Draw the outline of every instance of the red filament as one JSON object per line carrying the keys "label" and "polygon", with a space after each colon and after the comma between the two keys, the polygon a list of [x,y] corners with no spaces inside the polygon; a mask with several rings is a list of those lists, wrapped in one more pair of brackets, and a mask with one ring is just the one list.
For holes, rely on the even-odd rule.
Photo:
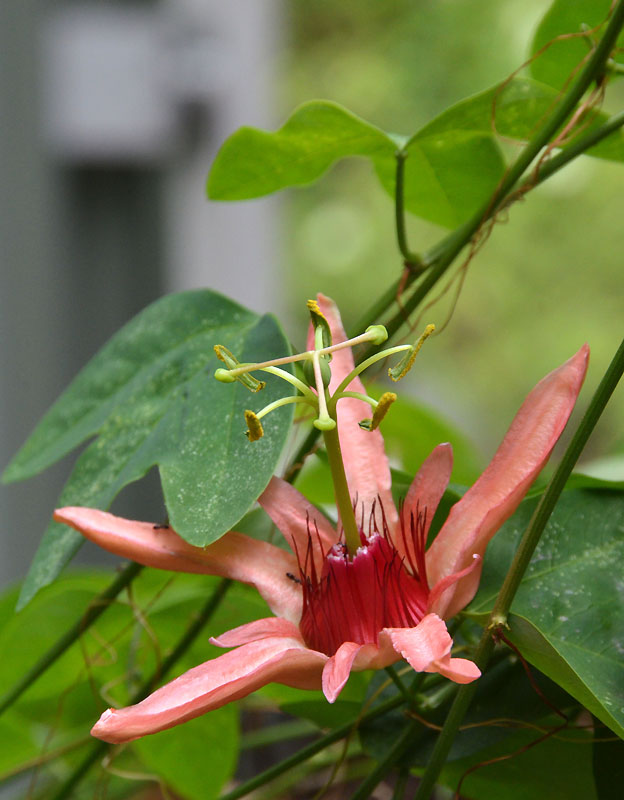
{"label": "red filament", "polygon": [[308,647],[332,656],[343,642],[370,643],[377,644],[380,631],[387,627],[414,627],[425,616],[429,592],[424,565],[425,529],[425,513],[411,514],[407,533],[402,513],[399,534],[406,556],[402,557],[393,543],[381,504],[379,504],[382,531],[378,529],[374,507],[371,512],[367,534],[360,525],[361,546],[351,560],[344,544],[336,544],[325,554],[321,575],[315,569],[311,548],[320,545],[317,531],[312,532],[308,523],[308,545],[304,560],[297,552],[303,595],[303,612],[299,628]]}

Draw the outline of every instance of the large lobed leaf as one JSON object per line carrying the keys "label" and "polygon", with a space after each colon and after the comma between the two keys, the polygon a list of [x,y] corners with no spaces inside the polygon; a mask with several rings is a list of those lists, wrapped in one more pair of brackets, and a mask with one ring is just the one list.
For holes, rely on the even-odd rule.
{"label": "large lobed leaf", "polygon": [[[508,635],[527,659],[564,688],[618,735],[624,738],[624,585],[621,566],[624,561],[624,492],[570,490],[563,493],[547,526],[513,603]],[[520,538],[526,527],[537,500],[533,498],[524,502],[514,517],[501,529],[488,548],[480,590],[469,610],[482,615],[490,610]]]}
{"label": "large lobed leaf", "polygon": [[[386,133],[336,104],[325,101],[313,101],[300,106],[279,130],[271,133],[244,126],[227,139],[217,155],[208,180],[208,195],[213,200],[231,201],[255,198],[289,187],[308,184],[318,179],[334,162],[347,157],[363,157],[370,160],[384,188],[392,195],[395,191],[396,151],[401,147],[407,154],[404,183],[404,204],[409,211],[439,225],[454,227],[467,219],[485,203],[503,177],[506,166],[498,141],[499,136],[522,140],[532,137],[552,111],[560,96],[558,90],[532,80],[515,78],[507,82],[466,99],[448,109],[409,138]],[[624,138],[620,130],[589,151],[592,156],[624,161]],[[609,117],[601,113],[592,120],[593,127],[602,123]]]}
{"label": "large lobed leaf", "polygon": [[[123,486],[142,477],[153,465],[158,465],[170,522],[184,539],[200,547],[218,539],[242,517],[270,481],[290,426],[292,407],[282,408],[267,419],[264,438],[251,446],[244,434],[244,409],[258,409],[288,392],[286,384],[270,376],[265,389],[256,397],[239,384],[225,386],[212,378],[218,362],[212,348],[221,342],[244,361],[258,361],[288,353],[288,344],[275,318],[262,317],[209,290],[173,294],[149,306],[116,334],[89,363],[49,411],[4,473],[4,481],[22,480],[42,470],[94,435],[99,435],[80,456],[60,498],[59,505],[87,505],[106,509]],[[82,543],[82,536],[66,526],[50,523],[22,590],[20,605],[25,604],[39,588],[53,580]]]}

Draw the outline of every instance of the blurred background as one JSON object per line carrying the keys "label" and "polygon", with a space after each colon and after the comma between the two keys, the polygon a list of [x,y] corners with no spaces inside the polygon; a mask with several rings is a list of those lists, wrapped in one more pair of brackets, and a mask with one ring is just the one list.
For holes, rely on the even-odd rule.
{"label": "blurred background", "polygon": [[[47,408],[97,349],[140,309],[164,293],[198,287],[216,288],[255,310],[276,312],[295,343],[303,343],[306,299],[321,290],[337,299],[348,325],[401,273],[401,263],[395,243],[393,207],[366,162],[356,159],[339,163],[315,185],[247,203],[217,204],[205,200],[205,178],[220,143],[241,124],[276,129],[299,103],[315,98],[332,99],[385,130],[408,135],[456,101],[503,80],[526,59],[534,28],[551,3],[540,0],[417,0],[315,0],[173,0],[50,2],[39,0],[5,0],[0,6],[0,107],[1,111],[0,172],[0,466],[4,467]],[[514,207],[473,261],[447,329],[425,348],[403,391],[453,420],[479,448],[484,460],[491,454],[517,407],[534,383],[588,340],[593,352],[583,407],[620,341],[622,320],[621,255],[624,250],[622,165],[582,157]],[[0,581],[24,575],[74,456],[41,476],[1,490]],[[624,454],[623,397],[620,389],[591,441],[587,459]],[[127,514],[154,517],[155,482],[149,480],[126,497]],[[436,242],[445,231],[413,218],[409,228],[411,249],[421,251]],[[444,323],[450,313],[452,292],[427,312],[426,322]],[[605,111],[620,110],[624,97],[621,85],[609,90]]]}

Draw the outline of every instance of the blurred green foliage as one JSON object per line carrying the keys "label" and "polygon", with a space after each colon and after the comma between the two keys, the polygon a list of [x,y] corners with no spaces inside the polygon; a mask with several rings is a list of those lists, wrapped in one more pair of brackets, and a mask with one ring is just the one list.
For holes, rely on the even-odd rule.
{"label": "blurred green foliage", "polygon": [[[448,326],[420,355],[418,367],[406,388],[450,417],[490,454],[524,395],[538,379],[588,341],[593,353],[584,398],[595,387],[621,339],[622,310],[621,255],[624,246],[622,166],[581,157],[512,208],[471,263]],[[385,130],[413,131],[454,102],[506,78],[528,58],[537,24],[551,4],[542,0],[508,0],[504,3],[463,0],[433,3],[402,0],[342,2],[292,0],[288,5],[292,35],[280,101],[280,118],[285,119],[299,103],[318,97],[336,101]],[[320,290],[334,296],[348,325],[353,323],[378,294],[400,275],[402,266],[395,239],[393,202],[379,188],[369,164],[354,159],[338,164],[320,183],[287,193],[285,283],[294,307],[303,307],[302,300]],[[624,433],[613,433],[624,411],[622,392],[614,397],[589,446],[586,457],[624,451]],[[436,242],[445,231],[411,217],[408,231],[411,250],[422,251]],[[426,312],[420,323],[435,322],[440,329],[450,315],[458,283]],[[603,109],[620,110],[624,95],[622,82],[610,86]]]}

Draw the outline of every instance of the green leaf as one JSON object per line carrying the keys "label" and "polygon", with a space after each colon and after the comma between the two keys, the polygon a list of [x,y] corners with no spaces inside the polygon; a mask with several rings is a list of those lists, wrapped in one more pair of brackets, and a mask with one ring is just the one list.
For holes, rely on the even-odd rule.
{"label": "green leaf", "polygon": [[208,196],[215,200],[229,201],[248,199],[265,195],[287,187],[307,184],[317,179],[337,160],[348,156],[383,157],[392,162],[398,144],[387,134],[338,105],[327,101],[312,101],[300,106],[278,132],[270,133],[248,127],[241,128],[226,140],[216,157],[208,181]]}
{"label": "green leaf", "polygon": [[595,489],[620,490],[624,490],[624,480],[611,480],[593,475],[589,475],[582,472],[573,472],[566,483],[566,489]]}
{"label": "green leaf", "polygon": [[[473,756],[446,764],[442,771],[439,781],[454,791],[465,774],[461,789],[461,797],[467,800],[527,800],[596,800],[591,769],[591,733],[583,730],[567,729],[560,733],[560,738],[550,738],[531,746],[541,735],[539,731],[532,730],[517,733],[512,737]],[[466,771],[480,764],[484,765],[468,775]],[[483,764],[488,759],[504,759],[491,764]],[[557,718],[550,718],[548,722],[551,726],[557,724]]]}
{"label": "green leaf", "polygon": [[[570,490],[563,493],[543,535],[513,603],[508,635],[528,660],[565,689],[619,736],[624,736],[624,608],[621,564],[624,560],[624,493]],[[469,610],[477,614],[487,613],[491,608],[521,536],[537,501],[532,499],[525,502],[489,545],[480,590]]]}
{"label": "green leaf", "polygon": [[[288,187],[308,184],[316,180],[335,162],[346,157],[364,157],[370,159],[383,186],[392,197],[395,192],[396,162],[395,153],[400,146],[407,152],[404,180],[404,204],[408,211],[437,224],[452,228],[469,218],[491,195],[504,174],[505,162],[498,143],[498,135],[519,139],[528,139],[548,116],[559,96],[552,87],[515,77],[505,84],[488,89],[449,108],[409,138],[384,132],[338,105],[327,101],[313,101],[300,106],[279,131],[268,132],[248,127],[241,128],[226,140],[214,161],[208,181],[208,195],[212,200],[229,201],[256,198]],[[624,135],[617,131],[589,152],[595,156],[624,161]],[[601,113],[591,124],[595,127],[609,118]]]}
{"label": "green leaf", "polygon": [[[520,662],[514,657],[504,656],[498,663],[492,664],[478,682],[476,694],[456,736],[448,756],[448,761],[454,761],[478,754],[512,736],[522,724],[539,725],[552,716],[551,708],[543,700],[544,695],[556,707],[567,712],[577,704],[563,691],[543,675],[533,676],[543,695],[536,692]],[[457,687],[448,681],[429,678],[418,695],[422,714],[434,727],[424,726],[415,735],[404,761],[411,766],[423,766],[428,763],[437,740],[436,726],[443,725]],[[394,739],[405,722],[405,709],[399,708],[362,726],[360,730],[360,737],[363,747],[376,759],[382,759],[391,747]],[[377,692],[388,680],[382,671],[374,675],[369,688],[369,697]],[[397,690],[394,685],[387,685],[377,700],[386,701],[396,696]],[[410,686],[410,674],[409,667],[402,679]],[[489,724],[494,720],[507,720],[505,724]],[[459,636],[455,642],[455,647],[462,645]],[[561,724],[558,717],[555,724]]]}
{"label": "green leaf", "polygon": [[[446,110],[413,137],[434,140],[440,136],[444,137],[455,131],[463,131],[482,136],[495,135],[518,140],[529,140],[544,123],[561,97],[560,92],[545,84],[531,79],[516,77],[506,82],[488,89],[464,100]],[[587,151],[587,155],[609,160],[624,161],[624,133],[620,128]],[[591,115],[591,121],[584,120],[581,129],[585,134],[604,124],[610,118],[607,114],[600,112]]]}
{"label": "green leaf", "polygon": [[[572,78],[576,77],[581,64],[589,55],[591,42],[581,35],[584,24],[592,29],[604,22],[612,5],[612,0],[555,0],[543,18],[537,29],[531,48],[531,53],[535,57],[531,64],[531,73],[538,80],[560,89]],[[594,43],[601,38],[603,29],[590,33]],[[617,43],[621,46],[624,41],[624,35],[621,33]]]}
{"label": "green leaf", "polygon": [[[505,171],[505,162],[499,146],[491,132],[485,132],[456,129],[443,130],[436,129],[435,121],[412,137],[406,149],[409,156],[405,162],[404,197],[405,208],[412,213],[441,226],[453,228],[466,221],[490,196],[500,181]],[[395,183],[395,165],[386,160],[378,159],[375,164],[377,174],[384,188],[393,196]]]}
{"label": "green leaf", "polygon": [[[1,694],[10,689],[69,628],[74,625],[96,594],[110,582],[110,575],[91,571],[65,577],[57,583],[45,589],[30,606],[18,614],[14,613],[15,592],[11,591],[5,595],[12,602],[0,619],[0,647],[7,657],[0,659],[0,678]],[[71,648],[30,687],[24,697],[29,701],[53,698],[58,698],[69,683],[77,677],[84,668],[84,658],[79,648]]]}
{"label": "green leaf", "polygon": [[3,717],[0,721],[0,740],[3,744],[0,748],[0,781],[8,780],[14,771],[19,769],[24,763],[36,758],[40,753],[40,744],[36,743],[27,725],[15,715],[11,714]]}
{"label": "green leaf", "polygon": [[[208,196],[215,200],[239,200],[262,196],[287,187],[307,184],[317,179],[336,161],[344,157],[361,156],[371,159],[384,186],[390,194],[394,194],[397,147],[406,139],[383,132],[338,105],[325,101],[313,101],[298,108],[282,128],[272,134],[245,126],[228,138],[216,157],[208,182]],[[448,130],[431,136],[424,130],[412,138],[406,170],[405,206],[414,213],[439,224],[451,227],[467,218],[495,187],[504,170],[504,161],[490,132]]]}
{"label": "green leaf", "polygon": [[238,708],[231,704],[169,730],[137,740],[132,746],[148,768],[159,776],[178,794],[186,800],[210,800],[219,796],[221,788],[232,775],[237,761],[239,739],[238,732]]}
{"label": "green leaf", "polygon": [[[142,477],[154,464],[159,467],[165,501],[172,525],[183,538],[200,547],[218,539],[242,517],[269,482],[290,427],[292,406],[281,408],[267,418],[263,440],[252,445],[245,438],[244,410],[258,408],[292,391],[280,380],[269,375],[265,391],[251,398],[242,385],[223,385],[212,377],[219,364],[212,346],[221,342],[245,361],[258,361],[287,354],[289,346],[275,318],[262,317],[207,289],[168,296],[148,307],[117,333],[88,364],[50,410],[4,473],[5,481],[22,480],[42,470],[92,436],[100,434],[80,456],[60,499],[60,505],[88,505],[106,509],[123,486]],[[82,543],[81,535],[69,528],[53,522],[46,532],[22,590],[20,607],[30,600],[39,588],[53,580]]]}
{"label": "green leaf", "polygon": [[624,490],[624,454],[615,454],[588,462],[584,462],[570,477],[565,488],[603,488],[615,490]]}

